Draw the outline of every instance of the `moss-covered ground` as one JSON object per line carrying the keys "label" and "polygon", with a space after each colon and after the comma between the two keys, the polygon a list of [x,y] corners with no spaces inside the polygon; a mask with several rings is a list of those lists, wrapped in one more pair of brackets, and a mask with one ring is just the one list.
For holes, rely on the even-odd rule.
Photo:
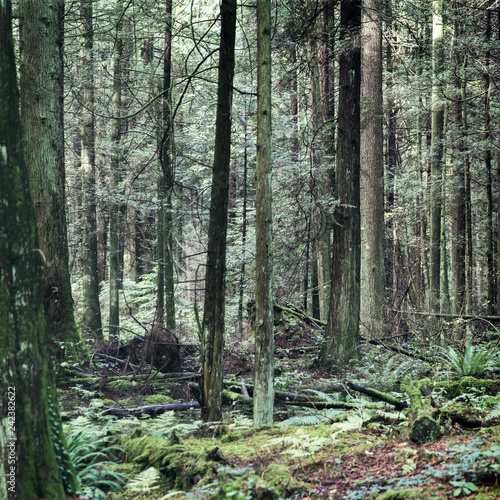
{"label": "moss-covered ground", "polygon": [[[196,376],[175,376],[161,373],[156,376],[120,374],[121,365],[107,372],[93,368],[92,375],[69,374],[60,386],[67,433],[86,432],[107,436],[121,451],[108,466],[125,474],[128,479],[117,492],[111,485],[101,484],[96,498],[136,500],[163,499],[386,499],[500,498],[500,383],[495,371],[487,371],[480,377],[458,376],[437,357],[427,363],[393,353],[379,346],[363,346],[363,361],[338,377],[314,368],[314,360],[321,338],[299,321],[289,321],[276,340],[276,361],[275,384],[282,397],[275,406],[275,426],[254,429],[246,398],[226,398],[223,422],[203,423],[196,408],[150,416],[120,418],[102,414],[103,407],[136,408],[146,405],[162,405],[196,400]],[[439,425],[441,437],[428,443],[416,444],[411,439],[411,426],[416,417],[410,408],[397,412],[391,404],[378,402],[348,389],[348,381],[389,394],[397,401],[411,402],[405,387],[416,387],[423,397],[422,406]],[[232,394],[237,392],[243,377],[252,394],[252,342],[244,339],[227,347],[225,373]],[[332,404],[332,408],[303,408],[286,399],[291,392],[322,399]],[[197,365],[194,352],[188,366]]]}

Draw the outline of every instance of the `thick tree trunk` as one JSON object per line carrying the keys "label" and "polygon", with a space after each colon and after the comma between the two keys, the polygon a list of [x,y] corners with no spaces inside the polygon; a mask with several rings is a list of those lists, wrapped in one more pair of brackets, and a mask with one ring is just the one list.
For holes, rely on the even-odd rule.
{"label": "thick tree trunk", "polygon": [[225,330],[226,255],[229,189],[231,132],[231,117],[234,68],[234,56],[236,21],[236,0],[223,0],[221,6],[221,28],[219,62],[219,70],[216,125],[208,240],[204,311],[202,326],[202,341],[200,357],[202,372],[200,383],[202,404],[201,405],[203,419],[207,421],[221,420],[221,396],[223,376],[223,357]]}
{"label": "thick tree trunk", "polygon": [[382,6],[380,0],[365,0],[363,7],[361,38],[361,65],[362,69],[361,90],[361,101],[365,103],[361,113],[361,163],[362,167],[360,180],[361,198],[361,275],[360,328],[362,335],[374,338],[379,338],[385,335],[384,315],[385,297],[384,230],[384,175],[382,107],[382,26],[381,13]]}
{"label": "thick tree trunk", "polygon": [[63,2],[59,0],[40,2],[22,0],[19,4],[21,57],[20,74],[21,104],[25,158],[29,171],[30,192],[35,210],[40,246],[46,260],[44,276],[44,298],[51,334],[51,340],[61,344],[69,357],[78,357],[82,355],[80,335],[75,320],[68,263],[69,258],[66,223],[64,134],[63,113]]}
{"label": "thick tree trunk", "polygon": [[[28,185],[28,171],[23,155],[19,109],[19,97],[17,92],[16,67],[11,26],[11,1],[1,1],[0,6],[0,136],[0,217],[2,228],[0,240],[0,367],[0,382],[3,392],[0,410],[0,498],[18,500],[41,498],[66,499],[65,491],[75,493],[78,487],[72,466],[65,457],[65,448],[49,349],[49,326],[46,322],[44,271],[45,256],[39,245],[34,211]],[[40,58],[45,61],[47,45],[40,45]],[[54,12],[59,13],[58,4]]]}
{"label": "thick tree trunk", "polygon": [[83,309],[82,320],[83,328],[89,330],[102,338],[102,328],[99,295],[99,284],[97,254],[97,218],[95,148],[94,102],[93,25],[93,15],[92,2],[81,0],[80,7],[82,42],[82,73],[84,89],[82,96],[82,117],[81,158],[83,198],[83,235],[82,239],[83,253]]}
{"label": "thick tree trunk", "polygon": [[255,299],[256,303],[255,344],[255,369],[254,426],[273,425],[274,382],[274,332],[273,309],[273,249],[272,226],[272,184],[271,139],[271,11],[270,0],[257,0],[257,158],[256,181],[256,269]]}
{"label": "thick tree trunk", "polygon": [[343,0],[341,4],[341,26],[346,45],[340,56],[340,65],[339,82],[340,87],[339,104],[337,162],[336,197],[340,202],[336,210],[333,243],[332,288],[327,328],[320,354],[320,362],[323,366],[338,370],[346,366],[349,360],[358,358],[360,295],[360,85],[361,81],[360,68],[360,52],[361,0]]}

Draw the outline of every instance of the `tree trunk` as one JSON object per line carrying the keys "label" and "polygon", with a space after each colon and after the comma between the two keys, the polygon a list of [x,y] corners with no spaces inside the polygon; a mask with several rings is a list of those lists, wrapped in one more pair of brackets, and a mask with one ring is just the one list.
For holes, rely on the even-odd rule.
{"label": "tree trunk", "polygon": [[[333,193],[335,181],[334,168],[335,146],[335,130],[334,63],[333,55],[334,37],[333,20],[334,16],[332,3],[327,0],[322,0],[322,9],[317,19],[318,40],[319,97],[320,101],[321,121],[323,132],[321,137],[325,145],[322,154],[322,171],[321,194],[323,200]],[[331,261],[333,221],[327,205],[323,207],[323,216],[324,222],[321,231],[321,251],[323,294],[323,319],[327,317],[331,290]]]}
{"label": "tree trunk", "polygon": [[[465,207],[465,172],[462,106],[466,104],[461,102],[462,92],[462,80],[458,77],[455,82],[455,88],[456,98],[452,101],[451,118],[453,141],[452,145],[453,183],[451,198],[452,220],[451,262],[453,279],[452,284],[452,313],[460,314],[465,312],[465,244],[466,240]],[[461,21],[456,18],[454,27],[455,31],[454,36],[457,41],[461,35]],[[461,68],[464,55],[456,52],[454,57],[457,68]],[[460,71],[458,75],[464,76]]]}
{"label": "tree trunk", "polygon": [[433,30],[432,63],[434,80],[432,90],[431,140],[430,177],[430,296],[430,310],[438,313],[440,309],[440,285],[441,275],[440,271],[441,257],[441,201],[444,122],[444,106],[442,102],[441,87],[441,80],[444,60],[443,41],[443,0],[433,0]]}
{"label": "tree trunk", "polygon": [[[19,96],[17,92],[16,69],[11,23],[11,5],[9,0],[0,2],[0,108],[0,207],[2,234],[0,240],[0,367],[0,384],[4,391],[0,410],[0,498],[18,500],[38,498],[66,499],[65,491],[75,493],[78,487],[72,466],[67,459],[59,412],[49,347],[49,328],[52,318],[46,318],[44,272],[45,256],[39,245],[36,220],[28,185],[28,169],[23,156],[26,147],[22,147],[21,126],[19,114]],[[48,45],[40,44],[39,58],[46,61]],[[58,1],[54,13],[61,14]],[[57,22],[52,27],[56,30]]]}
{"label": "tree trunk", "polygon": [[113,74],[112,114],[114,115],[111,126],[111,139],[113,147],[111,161],[111,179],[110,183],[111,197],[109,204],[109,337],[118,340],[119,336],[119,294],[121,278],[120,255],[121,214],[119,196],[119,186],[121,175],[121,121],[120,116],[122,108],[122,87],[123,29],[122,21],[123,11],[123,0],[119,1],[118,7],[119,19],[116,29],[116,37]]}
{"label": "tree trunk", "polygon": [[31,196],[35,210],[40,248],[46,260],[44,275],[44,301],[52,340],[64,346],[63,350],[68,357],[76,358],[82,355],[81,340],[75,320],[69,270],[69,258],[66,221],[64,135],[63,112],[63,2],[58,0],[43,2],[35,2],[31,0],[23,0],[19,3],[21,50],[20,81],[22,118],[25,159],[28,169]]}
{"label": "tree trunk", "polygon": [[486,179],[486,232],[485,236],[486,248],[486,314],[492,314],[494,310],[495,299],[494,295],[495,275],[493,239],[493,196],[492,187],[493,183],[492,168],[491,133],[491,94],[493,83],[493,77],[491,71],[491,52],[489,47],[491,43],[492,19],[491,20],[492,13],[491,9],[492,1],[488,0],[486,4],[486,41],[487,47],[485,57],[485,104],[484,108],[485,130],[484,138],[486,145],[485,157]]}
{"label": "tree trunk", "polygon": [[361,163],[362,167],[360,180],[361,196],[361,272],[360,327],[362,335],[373,338],[379,338],[385,336],[384,313],[385,302],[384,221],[384,187],[383,178],[384,172],[383,143],[382,72],[382,29],[381,12],[382,6],[380,0],[365,0],[362,17],[361,44],[361,63],[362,67],[361,100],[364,104],[362,111],[361,144]]}
{"label": "tree trunk", "polygon": [[234,56],[236,21],[236,0],[223,0],[221,4],[221,27],[218,78],[217,111],[209,226],[208,233],[207,264],[205,282],[205,296],[200,358],[202,370],[200,383],[202,404],[201,403],[202,416],[205,421],[216,421],[221,419],[221,396],[223,376],[223,358],[225,326],[226,257],[230,164],[232,91],[234,72]]}
{"label": "tree trunk", "polygon": [[272,175],[271,152],[271,7],[270,0],[257,0],[257,157],[256,180],[256,276],[255,292],[256,308],[255,337],[255,388],[253,414],[255,426],[272,425],[274,408],[274,332],[273,309],[273,250],[272,227]]}
{"label": "tree trunk", "polygon": [[157,302],[157,314],[156,321],[161,325],[166,324],[167,328],[175,329],[175,314],[174,291],[175,282],[174,275],[173,228],[173,211],[172,196],[174,184],[174,168],[172,156],[173,134],[172,111],[171,59],[172,43],[172,0],[166,0],[166,7],[165,48],[163,56],[164,62],[163,78],[162,117],[163,128],[159,146],[160,152],[161,177],[158,181],[158,196],[159,202],[157,227],[158,279]]}
{"label": "tree trunk", "polygon": [[339,81],[340,89],[339,104],[337,162],[336,194],[339,204],[335,212],[335,221],[333,243],[332,288],[327,328],[320,354],[320,362],[323,366],[338,370],[346,366],[349,360],[358,358],[360,295],[360,85],[361,81],[360,68],[360,54],[361,0],[342,0],[341,5],[341,28],[346,44],[339,61],[340,66]]}
{"label": "tree trunk", "polygon": [[94,103],[93,24],[93,13],[92,2],[81,0],[80,5],[82,44],[82,74],[84,88],[82,98],[82,117],[81,158],[83,198],[83,234],[82,238],[83,254],[83,306],[82,321],[84,329],[88,329],[102,339],[102,328],[99,298],[99,284],[97,254],[97,230],[95,148]]}

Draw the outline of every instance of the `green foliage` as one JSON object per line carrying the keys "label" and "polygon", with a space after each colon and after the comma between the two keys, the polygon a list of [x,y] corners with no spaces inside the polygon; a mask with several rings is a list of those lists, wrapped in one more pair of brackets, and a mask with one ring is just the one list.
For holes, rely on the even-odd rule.
{"label": "green foliage", "polygon": [[456,480],[454,481],[450,481],[450,484],[456,487],[453,494],[454,497],[458,497],[462,495],[468,495],[472,493],[473,491],[477,490],[477,486],[475,484],[465,480]]}
{"label": "green foliage", "polygon": [[298,429],[294,435],[290,435],[274,438],[269,441],[270,447],[277,446],[285,447],[285,445],[290,445],[282,453],[288,454],[292,459],[299,458],[314,454],[322,448],[332,443],[328,437],[312,436],[304,431],[303,429]]}
{"label": "green foliage", "polygon": [[296,426],[307,426],[318,425],[332,422],[337,416],[346,413],[342,410],[330,409],[318,411],[308,408],[304,408],[301,415],[297,415],[284,420],[276,424],[281,427]]}
{"label": "green foliage", "polygon": [[449,346],[442,349],[441,359],[449,364],[451,370],[459,376],[481,376],[490,368],[492,360],[495,357],[496,351],[480,345],[473,345],[470,340],[466,345],[463,354],[459,350]]}
{"label": "green foliage", "polygon": [[118,457],[124,450],[111,444],[110,438],[106,436],[97,437],[95,429],[83,429],[67,435],[67,444],[68,452],[75,469],[83,492],[83,496],[87,498],[102,499],[106,498],[105,490],[119,492],[128,479],[123,473],[119,472]]}
{"label": "green foliage", "polygon": [[149,468],[139,473],[135,476],[127,483],[126,490],[132,492],[148,492],[159,488],[159,484],[160,474],[158,470],[154,467],[149,467]]}

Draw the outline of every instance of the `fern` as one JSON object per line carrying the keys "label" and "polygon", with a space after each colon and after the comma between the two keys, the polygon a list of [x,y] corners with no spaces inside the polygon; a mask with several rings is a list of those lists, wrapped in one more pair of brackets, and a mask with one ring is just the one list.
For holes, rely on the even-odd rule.
{"label": "fern", "polygon": [[339,415],[346,414],[346,411],[334,409],[329,409],[318,411],[311,409],[303,409],[310,413],[291,417],[276,424],[279,426],[284,427],[292,426],[296,427],[318,425],[328,423],[337,420]]}
{"label": "fern", "polygon": [[496,353],[494,350],[489,350],[481,345],[473,346],[470,340],[466,345],[465,350],[463,354],[458,350],[452,347],[442,348],[442,352],[441,359],[450,365],[451,370],[460,376],[480,376],[488,369]]}
{"label": "fern", "polygon": [[287,453],[292,458],[298,458],[310,455],[315,453],[327,445],[331,444],[331,440],[327,437],[315,436],[311,436],[302,429],[298,429],[295,435],[284,436],[271,439],[268,444],[271,446],[283,445],[291,445],[281,453]]}
{"label": "fern", "polygon": [[484,422],[488,422],[489,421],[500,417],[500,406],[498,406],[490,412],[484,419]]}
{"label": "fern", "polygon": [[121,448],[111,445],[109,437],[105,436],[97,437],[100,433],[93,428],[84,428],[67,436],[67,450],[76,471],[78,479],[82,487],[84,498],[102,499],[106,499],[106,494],[102,489],[107,489],[113,491],[122,491],[122,486],[128,480],[127,476],[113,469],[118,466],[113,460],[115,455],[124,451]]}
{"label": "fern", "polygon": [[136,492],[148,492],[159,488],[160,473],[155,467],[151,467],[139,473],[132,479],[128,483],[126,489],[127,491]]}

